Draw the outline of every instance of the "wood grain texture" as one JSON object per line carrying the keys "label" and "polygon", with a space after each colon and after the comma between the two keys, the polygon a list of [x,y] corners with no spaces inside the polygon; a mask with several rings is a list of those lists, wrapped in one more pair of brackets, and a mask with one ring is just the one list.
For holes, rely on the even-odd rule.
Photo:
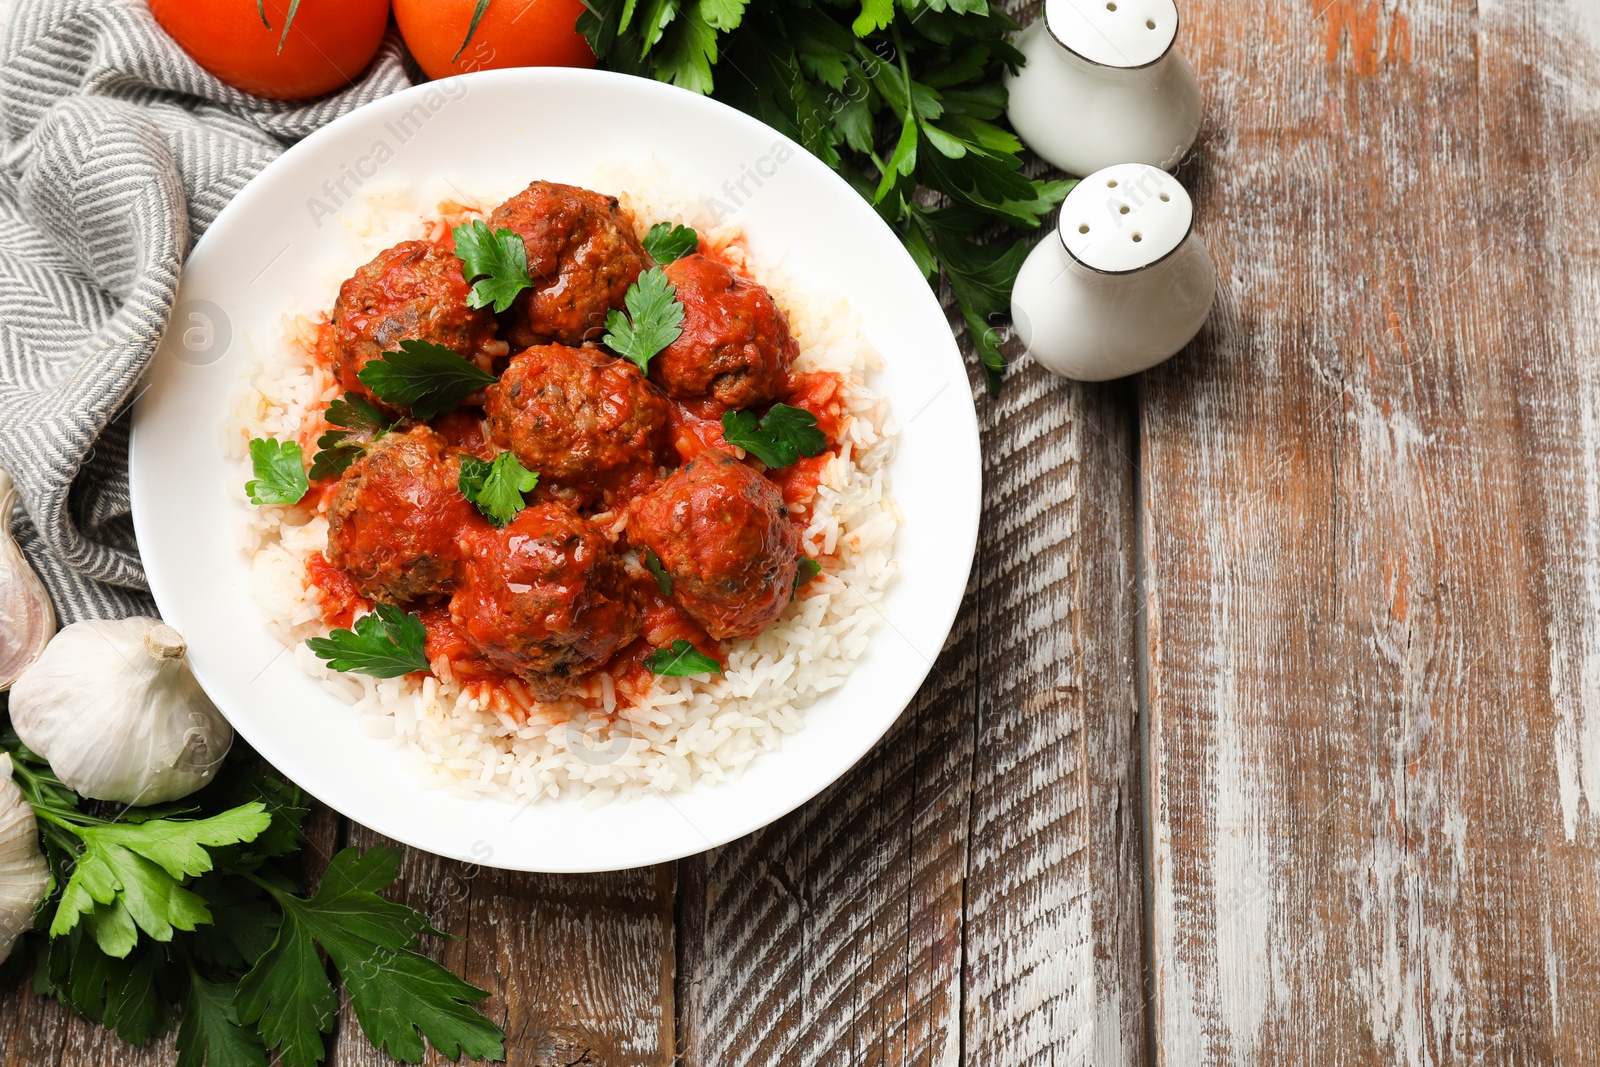
{"label": "wood grain texture", "polygon": [[[406,850],[399,881],[390,896],[428,914],[437,928],[463,940],[430,940],[423,949],[492,996],[479,1006],[506,1030],[507,1063],[516,1067],[564,1067],[580,1063],[600,1067],[666,1067],[674,1061],[674,871],[671,865],[598,875],[566,876],[518,874]],[[346,998],[339,1020],[331,1063],[342,1065],[381,1065],[393,1061],[371,1049]],[[351,826],[349,843],[363,848],[392,843],[363,827]],[[430,1048],[426,1063],[450,1063]],[[482,847],[484,862],[492,861],[492,850]]]}
{"label": "wood grain texture", "polygon": [[960,1048],[961,882],[964,870],[975,651],[975,613],[964,608],[951,641],[914,704],[887,739],[822,797],[764,831],[679,864],[681,969],[679,1028],[683,1063],[698,1065],[944,1064],[956,1061]]}
{"label": "wood grain texture", "polygon": [[[1067,385],[1030,366],[1013,377],[1000,403],[981,399],[987,485],[978,559],[957,627],[913,707],[884,743],[825,796],[767,831],[681,865],[679,1048],[687,1064],[1139,1063],[1144,1056],[1136,748],[1128,744],[1134,723],[1131,423],[1112,392]],[[1091,803],[1105,806],[1105,818],[1090,817]]]}
{"label": "wood grain texture", "polygon": [[1137,748],[1122,747],[1136,714],[1131,532],[1133,480],[1124,413],[1111,389],[1068,384],[1032,366],[1013,376],[1002,399],[986,410],[986,495],[981,571],[978,723],[971,810],[966,926],[965,1042],[968,1063],[995,1065],[1139,1062],[1144,1041],[1142,999],[1137,999],[1137,943],[1120,923],[1137,912],[1139,848],[1132,794]]}
{"label": "wood grain texture", "polygon": [[1148,629],[1157,1051],[1161,1063],[1593,1063],[1600,1023],[1592,932],[1600,921],[1595,803],[1600,776],[1596,425],[1600,282],[1596,21],[1574,4],[1333,1],[1288,5],[1205,0],[1185,6],[1185,42],[1207,92],[1209,124],[1198,156],[1185,170],[1223,282],[1216,313],[1190,352],[1144,380],[1141,414]]}

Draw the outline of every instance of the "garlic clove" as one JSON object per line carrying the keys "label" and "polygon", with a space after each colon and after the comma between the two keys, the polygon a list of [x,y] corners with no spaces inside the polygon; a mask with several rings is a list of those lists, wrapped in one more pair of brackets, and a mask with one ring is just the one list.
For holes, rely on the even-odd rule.
{"label": "garlic clove", "polygon": [[35,912],[46,895],[49,883],[49,869],[40,845],[37,826],[32,809],[20,790],[11,779],[11,760],[8,754],[0,753],[0,964],[8,958],[18,937],[32,926]]}
{"label": "garlic clove", "polygon": [[52,604],[41,582],[26,560],[11,533],[12,516],[17,494],[10,476],[0,469],[0,692],[9,689],[24,669],[38,658],[56,631],[56,618]]}
{"label": "garlic clove", "polygon": [[185,658],[186,644],[178,631],[156,619],[143,617],[111,621],[81,621],[64,628],[16,682],[9,697],[13,727],[24,744],[45,758],[68,787],[89,798],[138,805],[165,803],[185,797],[209,782],[232,744],[231,728],[197,683]]}

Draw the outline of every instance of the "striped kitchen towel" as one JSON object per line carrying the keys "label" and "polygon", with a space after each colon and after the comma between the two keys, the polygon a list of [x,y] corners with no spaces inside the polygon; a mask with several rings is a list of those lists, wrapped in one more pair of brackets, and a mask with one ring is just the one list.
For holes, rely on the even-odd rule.
{"label": "striped kitchen towel", "polygon": [[392,36],[361,80],[344,91],[306,103],[269,102],[233,90],[199,68],[155,23],[143,0],[19,0],[0,45],[0,459],[19,489],[18,540],[49,589],[63,622],[153,611],[131,527],[127,469],[128,409],[169,318],[182,266],[193,242],[245,183],[290,143],[350,109],[409,85],[398,41]]}

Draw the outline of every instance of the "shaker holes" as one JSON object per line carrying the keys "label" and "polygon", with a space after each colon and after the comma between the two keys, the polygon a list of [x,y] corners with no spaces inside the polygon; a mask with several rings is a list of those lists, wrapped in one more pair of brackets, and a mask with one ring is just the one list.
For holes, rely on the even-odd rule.
{"label": "shaker holes", "polygon": [[1130,209],[1129,206],[1124,204],[1119,207],[1119,213],[1124,215],[1129,213]]}
{"label": "shaker holes", "polygon": [[1090,227],[1086,224],[1081,224],[1077,231],[1081,234],[1086,234],[1090,232]]}
{"label": "shaker holes", "polygon": [[1117,9],[1117,4],[1114,2],[1108,2],[1106,5],[1106,10],[1114,13]]}
{"label": "shaker holes", "polygon": [[1118,183],[1115,179],[1111,179],[1107,181],[1107,188],[1113,188],[1117,187]]}
{"label": "shaker holes", "polygon": [[1170,195],[1164,192],[1160,194],[1159,199],[1163,202],[1170,202]]}
{"label": "shaker holes", "polygon": [[1147,20],[1146,25],[1147,29],[1152,30],[1156,30],[1156,22],[1153,20]]}
{"label": "shaker holes", "polygon": [[1138,233],[1133,233],[1132,238],[1133,242],[1137,243],[1142,242],[1142,235]]}

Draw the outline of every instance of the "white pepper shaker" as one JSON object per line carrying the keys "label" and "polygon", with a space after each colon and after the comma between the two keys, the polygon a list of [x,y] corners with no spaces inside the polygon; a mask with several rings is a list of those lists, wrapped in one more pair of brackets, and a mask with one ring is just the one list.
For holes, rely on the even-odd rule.
{"label": "white pepper shaker", "polygon": [[1128,163],[1101,169],[1083,180],[1063,201],[1057,232],[1046,236],[1032,251],[1019,272],[1011,299],[1015,332],[1034,360],[1056,374],[1083,381],[1102,381],[1140,372],[1176,354],[1197,334],[1208,315],[1216,293],[1216,273],[1207,248],[1193,228],[1193,203],[1177,179],[1148,164]]}
{"label": "white pepper shaker", "polygon": [[1024,142],[1040,156],[1071,174],[1085,175],[1119,162],[1141,162],[1171,170],[1191,148],[1200,126],[1202,110],[1200,90],[1190,66],[1174,46],[1180,20],[1173,0],[1046,0],[1040,15],[1015,42],[1028,61],[1017,73],[1007,76],[1009,120]]}

